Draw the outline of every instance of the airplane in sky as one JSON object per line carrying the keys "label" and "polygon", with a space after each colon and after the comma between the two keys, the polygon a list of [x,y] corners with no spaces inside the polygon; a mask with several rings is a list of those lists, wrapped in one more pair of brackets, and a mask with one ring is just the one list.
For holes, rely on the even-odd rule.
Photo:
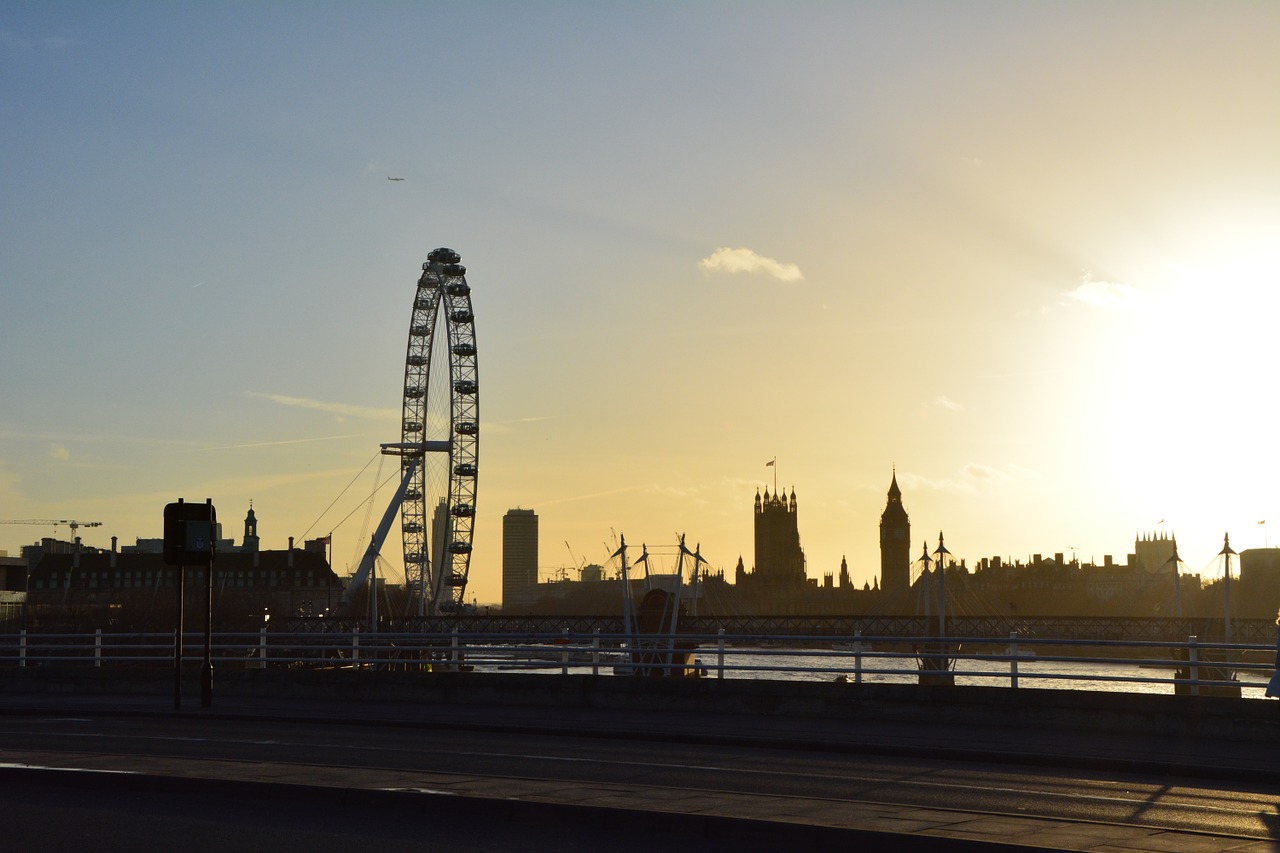
{"label": "airplane in sky", "polygon": [[403,181],[406,180],[402,177],[396,177],[388,176],[388,180],[393,181]]}

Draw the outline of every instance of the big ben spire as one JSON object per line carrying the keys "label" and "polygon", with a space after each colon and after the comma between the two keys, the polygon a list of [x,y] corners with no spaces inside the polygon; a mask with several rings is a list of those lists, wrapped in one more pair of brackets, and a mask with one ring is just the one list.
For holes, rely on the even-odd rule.
{"label": "big ben spire", "polygon": [[880,520],[880,539],[881,561],[880,586],[883,592],[885,604],[891,605],[900,598],[905,603],[910,585],[910,524],[908,515],[901,501],[901,492],[897,483],[895,468],[888,492],[886,506]]}

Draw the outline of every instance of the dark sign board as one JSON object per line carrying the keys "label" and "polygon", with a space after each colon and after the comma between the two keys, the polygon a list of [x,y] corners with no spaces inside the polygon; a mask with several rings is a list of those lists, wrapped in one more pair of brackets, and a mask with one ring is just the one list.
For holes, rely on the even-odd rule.
{"label": "dark sign board", "polygon": [[176,503],[167,504],[164,511],[164,539],[163,552],[165,562],[170,565],[208,565],[212,562],[213,545],[216,534],[216,513],[210,498],[204,503],[187,503],[180,498]]}

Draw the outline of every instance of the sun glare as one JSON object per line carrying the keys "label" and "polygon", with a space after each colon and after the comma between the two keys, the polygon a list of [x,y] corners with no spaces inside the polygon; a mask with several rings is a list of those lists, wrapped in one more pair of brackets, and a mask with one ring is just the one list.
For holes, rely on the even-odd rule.
{"label": "sun glare", "polygon": [[[1087,425],[1096,476],[1108,479],[1115,494],[1127,496],[1130,512],[1169,517],[1174,531],[1191,524],[1237,528],[1243,536],[1257,531],[1244,529],[1265,517],[1271,497],[1268,487],[1280,465],[1280,455],[1273,451],[1275,428],[1272,414],[1276,364],[1273,327],[1280,308],[1280,249],[1257,233],[1242,232],[1206,251],[1187,246],[1183,256],[1127,271],[1121,282],[1085,280],[1071,295],[1082,345],[1074,350],[1090,365],[1078,391],[1092,402],[1087,408],[1098,422]],[[1214,542],[1195,543],[1200,551]],[[1261,546],[1245,540],[1240,547]]]}

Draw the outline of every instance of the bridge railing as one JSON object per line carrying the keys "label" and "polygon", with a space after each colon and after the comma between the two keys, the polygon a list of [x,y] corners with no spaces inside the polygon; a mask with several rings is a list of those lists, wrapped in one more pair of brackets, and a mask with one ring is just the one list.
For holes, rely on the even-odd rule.
{"label": "bridge railing", "polygon": [[[1204,642],[1193,636],[1181,641],[1055,639],[1009,635],[961,639],[936,637],[793,635],[711,633],[630,637],[594,630],[589,633],[478,633],[268,632],[213,633],[210,646],[217,668],[272,669],[527,672],[620,676],[644,673],[715,678],[864,682],[909,682],[1122,691],[1201,693],[1258,694],[1273,670],[1275,647],[1269,644]],[[174,634],[99,632],[62,634],[17,632],[0,635],[0,667],[173,667]],[[204,634],[192,632],[183,635],[184,661],[196,667],[204,655]]]}

